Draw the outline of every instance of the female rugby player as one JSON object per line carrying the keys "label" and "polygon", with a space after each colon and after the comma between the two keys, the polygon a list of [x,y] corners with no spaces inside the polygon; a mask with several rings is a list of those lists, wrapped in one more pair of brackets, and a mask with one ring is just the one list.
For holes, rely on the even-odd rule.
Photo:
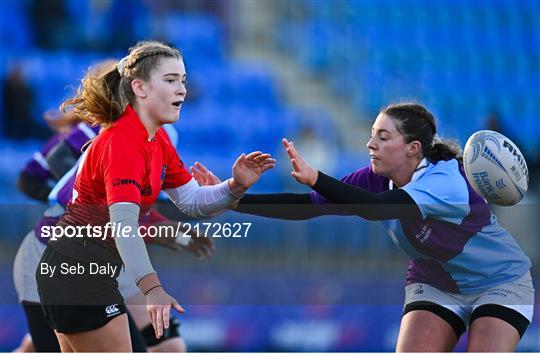
{"label": "female rugby player", "polygon": [[[423,106],[413,103],[389,105],[381,111],[373,125],[371,136],[367,144],[371,158],[371,164],[346,176],[340,181],[312,168],[297,151],[293,142],[283,141],[293,168],[291,175],[300,183],[310,186],[314,192],[307,194],[285,194],[245,195],[236,207],[239,212],[277,218],[296,220],[331,214],[357,215],[363,218],[382,221],[392,239],[411,257],[406,279],[404,311],[396,351],[451,351],[464,331],[469,328],[468,351],[513,351],[533,318],[534,292],[530,272],[531,262],[512,236],[497,221],[485,200],[472,189],[465,176],[459,150],[454,144],[438,139],[434,116]],[[192,169],[193,175],[201,183],[211,184],[217,181],[211,172],[199,163]]]}
{"label": "female rugby player", "polygon": [[[139,42],[116,67],[97,78],[87,77],[75,98],[66,101],[64,107],[73,107],[73,112],[88,122],[107,128],[99,134],[90,146],[77,174],[72,199],[57,226],[80,233],[85,237],[62,237],[49,242],[36,273],[41,304],[47,319],[56,332],[62,351],[131,351],[128,326],[124,301],[118,290],[116,279],[122,265],[133,275],[140,290],[146,297],[147,307],[158,339],[169,326],[169,313],[171,306],[180,312],[184,311],[175,299],[165,292],[151,264],[143,241],[138,234],[138,218],[150,209],[161,190],[165,191],[173,202],[183,213],[193,217],[204,217],[227,207],[242,195],[266,171],[274,166],[275,162],[269,155],[258,152],[239,156],[233,167],[233,177],[219,185],[201,187],[191,177],[160,126],[176,122],[186,95],[186,73],[182,57],[176,49],[155,41]],[[100,274],[91,274],[92,267],[99,269]]]}

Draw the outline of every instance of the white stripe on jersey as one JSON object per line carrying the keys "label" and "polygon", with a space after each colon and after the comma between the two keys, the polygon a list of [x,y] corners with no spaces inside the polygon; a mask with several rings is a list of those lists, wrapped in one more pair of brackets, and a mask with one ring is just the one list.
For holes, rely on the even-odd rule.
{"label": "white stripe on jersey", "polygon": [[42,153],[38,151],[33,154],[33,158],[41,167],[47,171],[49,171],[49,166],[45,158],[42,154]]}
{"label": "white stripe on jersey", "polygon": [[97,134],[90,128],[84,123],[82,122],[77,125],[77,127],[90,139],[94,138]]}

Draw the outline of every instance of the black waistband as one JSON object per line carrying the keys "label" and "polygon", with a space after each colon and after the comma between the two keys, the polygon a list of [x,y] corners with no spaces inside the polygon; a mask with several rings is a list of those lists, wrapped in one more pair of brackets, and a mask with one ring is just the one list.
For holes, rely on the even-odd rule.
{"label": "black waistband", "polygon": [[100,240],[89,238],[72,237],[74,238],[64,237],[49,241],[49,245],[59,252],[68,257],[84,262],[111,263],[122,265],[122,261],[117,251]]}

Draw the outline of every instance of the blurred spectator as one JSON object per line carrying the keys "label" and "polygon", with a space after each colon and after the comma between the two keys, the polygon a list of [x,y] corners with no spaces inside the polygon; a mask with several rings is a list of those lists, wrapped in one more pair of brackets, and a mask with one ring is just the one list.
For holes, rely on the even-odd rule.
{"label": "blurred spectator", "polygon": [[38,46],[47,49],[54,49],[63,47],[69,39],[74,34],[71,30],[71,22],[65,4],[64,0],[34,0],[29,7],[29,16],[33,25],[34,35],[35,41]]}
{"label": "blurred spectator", "polygon": [[[109,20],[108,22],[110,26],[109,31],[106,37],[107,41],[107,51],[123,51],[133,45],[135,41],[135,29],[138,11],[144,10],[140,2],[136,0],[122,1],[118,0],[108,2],[109,6],[107,13]],[[97,4],[101,4],[103,1],[96,1]]]}
{"label": "blurred spectator", "polygon": [[490,112],[492,113],[489,113],[486,119],[486,129],[498,132],[504,135],[505,135],[502,130],[502,126],[500,122],[500,118],[498,113],[494,111]]}
{"label": "blurred spectator", "polygon": [[329,140],[322,142],[323,138],[318,134],[316,129],[312,125],[305,124],[300,131],[298,136],[295,140],[295,144],[305,152],[304,157],[311,165],[316,166],[325,173],[332,174],[336,171],[336,159],[337,151],[336,146],[332,144]]}
{"label": "blurred spectator", "polygon": [[41,138],[50,135],[46,127],[35,122],[32,116],[32,108],[34,105],[34,93],[28,84],[25,80],[20,67],[16,66],[9,71],[4,82],[3,94],[4,108],[4,133],[6,137],[18,139],[22,138],[33,137]]}

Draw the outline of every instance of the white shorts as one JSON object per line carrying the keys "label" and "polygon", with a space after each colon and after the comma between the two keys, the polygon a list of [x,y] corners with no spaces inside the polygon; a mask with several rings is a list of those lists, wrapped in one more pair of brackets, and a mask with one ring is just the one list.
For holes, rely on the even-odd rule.
{"label": "white shorts", "polygon": [[[405,309],[415,309],[413,303],[418,303],[427,302],[437,304],[450,311],[461,319],[465,328],[477,317],[478,313],[473,314],[478,308],[484,305],[497,305],[509,309],[514,310],[526,319],[531,324],[534,310],[534,290],[531,276],[529,271],[517,280],[495,286],[478,294],[456,294],[444,292],[428,284],[418,283],[408,285],[405,289]],[[525,328],[517,328],[521,336]],[[515,327],[518,326],[514,323],[508,322]],[[458,332],[453,324],[450,323],[454,328]]]}
{"label": "white shorts", "polygon": [[[14,261],[13,272],[14,283],[18,298],[21,303],[24,301],[29,302],[40,303],[40,299],[38,294],[36,278],[35,274],[43,253],[47,246],[40,242],[35,235],[34,229],[25,236],[20,246]],[[119,289],[124,299],[127,299],[140,291],[136,285],[132,276],[123,268],[117,279]]]}

